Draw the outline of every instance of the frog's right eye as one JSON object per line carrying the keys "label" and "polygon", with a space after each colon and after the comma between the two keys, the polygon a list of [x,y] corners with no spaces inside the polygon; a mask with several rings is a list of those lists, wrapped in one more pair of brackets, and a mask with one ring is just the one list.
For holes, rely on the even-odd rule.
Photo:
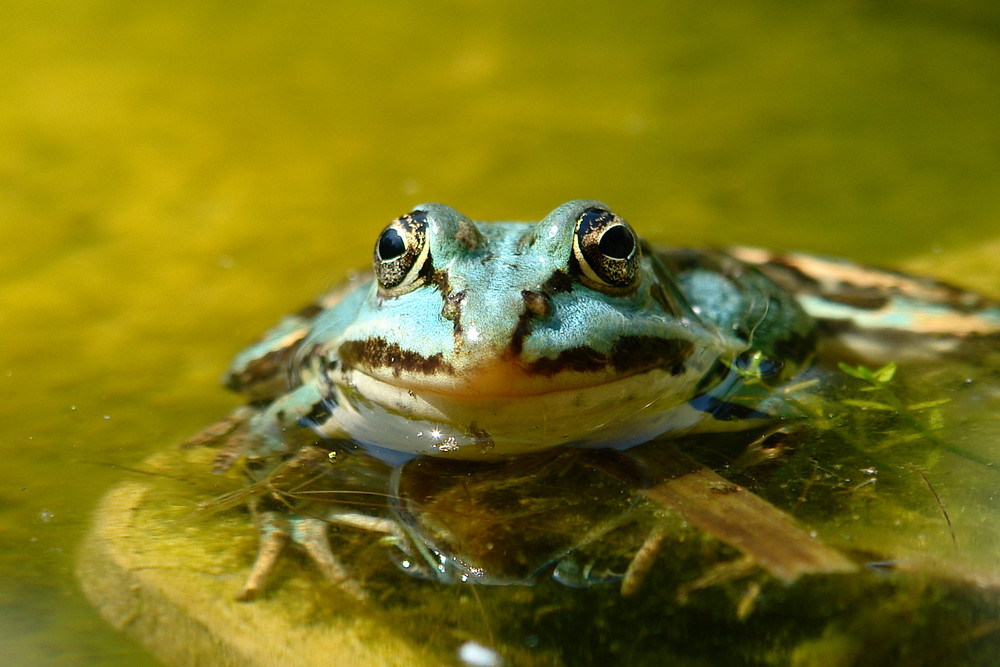
{"label": "frog's right eye", "polygon": [[591,287],[612,294],[620,294],[635,288],[639,279],[641,253],[639,240],[627,222],[613,213],[599,208],[588,208],[578,217],[573,249],[575,264],[582,282]]}
{"label": "frog's right eye", "polygon": [[380,287],[394,294],[404,291],[413,284],[419,276],[429,254],[429,245],[427,241],[427,214],[423,211],[414,211],[391,222],[382,232],[377,239],[374,250],[374,271]]}

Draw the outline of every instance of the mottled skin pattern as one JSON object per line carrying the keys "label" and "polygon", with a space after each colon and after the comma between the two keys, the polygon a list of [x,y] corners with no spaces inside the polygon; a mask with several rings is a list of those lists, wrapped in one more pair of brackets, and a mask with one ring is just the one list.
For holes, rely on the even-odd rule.
{"label": "mottled skin pattern", "polygon": [[[352,442],[375,456],[373,465],[396,464],[419,455],[475,460],[501,459],[563,446],[625,449],[663,435],[748,428],[780,415],[783,408],[772,389],[794,379],[815,360],[818,342],[870,360],[894,354],[877,343],[914,332],[945,347],[962,336],[995,336],[1000,329],[1000,310],[994,304],[942,284],[805,255],[775,254],[746,247],[727,251],[654,250],[638,237],[628,223],[597,201],[574,201],[560,206],[538,223],[479,223],[440,203],[422,205],[388,225],[376,242],[372,274],[357,278],[280,323],[234,359],[226,385],[246,395],[250,404],[205,433],[202,440],[225,441],[219,469],[242,457],[253,482],[314,455],[313,443]],[[261,508],[262,550],[242,596],[257,592],[287,538],[302,544],[331,580],[347,578],[324,537],[326,521],[340,522],[402,537],[391,521],[333,506],[317,519]],[[345,488],[365,487],[345,479]]]}

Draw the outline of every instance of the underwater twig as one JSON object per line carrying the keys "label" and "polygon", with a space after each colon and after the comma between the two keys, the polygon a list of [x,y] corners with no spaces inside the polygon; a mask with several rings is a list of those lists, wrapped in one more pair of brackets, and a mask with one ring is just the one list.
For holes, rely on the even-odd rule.
{"label": "underwater twig", "polygon": [[956,549],[958,548],[957,540],[950,517],[938,493],[928,478],[922,470],[918,468],[915,468],[917,472],[931,492],[935,499],[947,524],[952,541]]}
{"label": "underwater twig", "polygon": [[793,517],[746,489],[727,480],[674,447],[663,445],[638,449],[633,454],[654,476],[641,493],[658,505],[676,512],[691,524],[746,554],[779,579],[790,582],[806,574],[854,571],[857,566],[841,552],[827,545],[803,528]]}

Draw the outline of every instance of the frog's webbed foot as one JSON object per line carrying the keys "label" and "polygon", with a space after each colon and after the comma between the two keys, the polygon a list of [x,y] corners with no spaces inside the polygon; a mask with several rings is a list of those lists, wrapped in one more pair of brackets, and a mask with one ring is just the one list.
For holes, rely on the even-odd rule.
{"label": "frog's webbed foot", "polygon": [[283,518],[278,512],[270,511],[259,513],[257,522],[260,534],[259,550],[254,563],[243,587],[236,597],[242,601],[251,600],[264,590],[281,554],[290,541],[302,548],[320,572],[329,582],[355,600],[362,601],[368,597],[359,582],[351,575],[331,549],[328,534],[329,525],[336,524],[391,535],[397,540],[404,539],[401,529],[397,523],[388,519],[345,511],[331,514],[324,518],[297,515]]}
{"label": "frog's webbed foot", "polygon": [[276,512],[264,512],[258,515],[258,528],[260,533],[258,554],[244,585],[236,597],[242,601],[252,600],[264,590],[286,546],[291,542],[301,547],[328,581],[354,599],[362,602],[366,596],[360,585],[351,576],[331,549],[328,537],[328,522],[318,518],[297,516],[288,518],[282,517]]}
{"label": "frog's webbed foot", "polygon": [[356,600],[361,601],[367,597],[360,584],[349,573],[332,551],[328,537],[328,530],[329,524],[324,520],[308,517],[297,517],[290,520],[291,526],[291,538],[293,542],[301,546],[325,578],[338,588]]}
{"label": "frog's webbed foot", "polygon": [[307,517],[282,518],[275,512],[264,512],[257,517],[260,537],[258,554],[244,585],[236,597],[242,601],[252,600],[266,588],[267,582],[274,570],[282,553],[290,541],[302,548],[327,580],[354,599],[361,601],[366,597],[363,590],[333,553],[327,536],[328,522],[317,518]]}
{"label": "frog's webbed foot", "polygon": [[[620,590],[622,596],[632,596],[640,591],[651,569],[661,552],[668,533],[661,524],[656,524],[650,531],[646,539],[631,561],[621,581]],[[699,590],[723,584],[752,575],[761,571],[760,565],[749,555],[742,555],[734,559],[717,564],[700,576],[679,588],[677,594],[677,599],[683,601],[692,593]],[[737,608],[738,616],[742,618],[749,614],[759,589],[758,582],[751,582]]]}

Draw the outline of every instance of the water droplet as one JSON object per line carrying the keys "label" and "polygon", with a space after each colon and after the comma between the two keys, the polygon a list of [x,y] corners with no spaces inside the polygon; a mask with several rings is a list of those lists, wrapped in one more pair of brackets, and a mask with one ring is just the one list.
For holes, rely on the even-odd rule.
{"label": "water droplet", "polygon": [[499,654],[494,650],[473,641],[467,641],[459,648],[458,655],[459,659],[465,664],[474,667],[494,667],[501,664],[501,660]]}

